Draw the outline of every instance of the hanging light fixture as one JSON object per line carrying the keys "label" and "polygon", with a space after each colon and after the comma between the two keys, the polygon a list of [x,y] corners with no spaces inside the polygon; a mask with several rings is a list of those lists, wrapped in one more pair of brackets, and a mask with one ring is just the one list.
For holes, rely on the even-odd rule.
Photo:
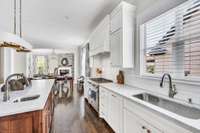
{"label": "hanging light fixture", "polygon": [[5,32],[0,32],[0,48],[3,47],[12,48],[16,49],[17,52],[30,52],[29,48],[30,49],[32,49],[32,48],[31,44],[26,41],[23,39],[22,38],[22,0],[19,0],[19,5],[20,3],[19,10],[19,30],[20,32],[18,37],[17,32],[17,18],[16,14],[17,8],[17,2],[18,1],[14,0],[14,34]]}

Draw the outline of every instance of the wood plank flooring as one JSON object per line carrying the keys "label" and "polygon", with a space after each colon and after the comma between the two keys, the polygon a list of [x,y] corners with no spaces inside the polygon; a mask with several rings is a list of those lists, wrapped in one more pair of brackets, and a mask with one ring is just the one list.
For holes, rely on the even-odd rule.
{"label": "wood plank flooring", "polygon": [[73,89],[75,89],[72,94],[73,94],[71,97],[67,98],[66,97],[61,99],[57,98],[55,98],[55,103],[56,103],[54,112],[54,116],[52,128],[52,133],[114,133],[110,127],[102,120],[100,119],[90,106],[84,99],[83,96],[76,91],[76,88]]}

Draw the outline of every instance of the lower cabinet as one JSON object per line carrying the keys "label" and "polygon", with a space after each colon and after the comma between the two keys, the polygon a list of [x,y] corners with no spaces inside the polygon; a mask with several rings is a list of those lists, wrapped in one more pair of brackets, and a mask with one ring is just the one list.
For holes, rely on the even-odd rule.
{"label": "lower cabinet", "polygon": [[101,87],[100,88],[99,106],[100,112],[100,117],[103,118],[116,133],[192,133],[192,131],[190,131],[184,128],[180,124],[175,122],[168,119],[163,116],[161,116],[155,112],[154,112],[148,108],[139,104],[138,103],[131,100],[123,97],[113,92],[108,89]]}
{"label": "lower cabinet", "polygon": [[102,88],[101,86],[100,91],[100,102],[99,100],[100,106],[100,117],[104,119],[116,133],[122,133],[123,129],[122,130],[123,124],[123,107],[122,109],[123,103],[123,98],[120,96],[110,91],[109,92],[106,88]]}
{"label": "lower cabinet", "polygon": [[156,128],[149,124],[145,121],[141,119],[136,115],[132,112],[129,111],[125,109],[124,112],[124,123],[123,125],[124,129],[124,133],[163,133],[162,131]]}
{"label": "lower cabinet", "polygon": [[123,111],[124,113],[124,122],[123,126],[124,132],[122,133],[193,133],[182,127],[179,124],[169,120],[151,111],[147,108],[136,103],[128,99],[124,99]]}
{"label": "lower cabinet", "polygon": [[109,105],[108,102],[109,98],[108,100],[109,91],[105,90],[107,89],[101,88],[100,91],[99,99],[100,97],[99,104],[99,116],[105,120],[108,121],[108,109]]}
{"label": "lower cabinet", "polygon": [[54,106],[53,108],[53,101],[51,97],[52,97],[52,93],[49,97],[49,98],[45,106],[45,107],[42,112],[42,124],[43,122],[42,127],[43,132],[41,133],[50,133],[51,125],[52,124],[53,110]]}
{"label": "lower cabinet", "polygon": [[52,120],[53,110],[52,94],[50,94],[45,106],[43,110],[19,114],[4,117],[0,117],[0,133],[50,133],[51,124]]}
{"label": "lower cabinet", "polygon": [[123,100],[122,97],[114,93],[110,92],[109,91],[108,100],[109,98],[108,104],[109,102],[108,111],[108,122],[112,128],[116,133],[122,133],[123,115],[122,109],[123,103],[122,104]]}

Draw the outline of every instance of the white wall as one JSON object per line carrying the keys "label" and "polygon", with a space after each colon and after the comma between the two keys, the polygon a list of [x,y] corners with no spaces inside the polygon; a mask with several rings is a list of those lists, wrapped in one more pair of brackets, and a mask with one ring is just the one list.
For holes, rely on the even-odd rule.
{"label": "white wall", "polygon": [[16,50],[12,50],[12,73],[24,73],[26,75],[27,64],[27,60],[26,59],[27,53],[19,52],[14,51]]}
{"label": "white wall", "polygon": [[0,48],[0,83],[3,82],[4,78],[4,66],[3,61],[4,63],[4,55],[3,57],[4,52],[3,48]]}
{"label": "white wall", "polygon": [[3,55],[2,53],[1,58],[3,58],[3,62],[1,63],[1,67],[3,67],[3,76],[4,82],[8,76],[14,73],[22,73],[26,74],[27,63],[26,62],[26,54],[28,53],[21,53],[17,52],[13,49],[9,48],[3,48]]}
{"label": "white wall", "polygon": [[8,75],[9,76],[12,72],[12,49],[8,48],[4,48],[4,56],[3,54],[4,58],[4,81]]}
{"label": "white wall", "polygon": [[[74,53],[74,81],[76,84],[77,79],[79,76],[79,68],[80,70],[79,65],[79,54],[78,47],[74,48],[76,47],[68,49],[55,49],[55,53],[59,54]],[[33,54],[40,54],[47,55],[52,54],[53,49],[34,49],[33,52]]]}
{"label": "white wall", "polygon": [[114,81],[116,81],[116,75],[117,75],[120,68],[114,67],[111,66],[110,54],[102,54],[104,55],[99,55],[92,57],[90,62],[91,64],[92,69],[91,70],[91,76],[94,77],[100,76],[96,74],[96,68],[98,68],[102,69],[102,77],[113,80]]}

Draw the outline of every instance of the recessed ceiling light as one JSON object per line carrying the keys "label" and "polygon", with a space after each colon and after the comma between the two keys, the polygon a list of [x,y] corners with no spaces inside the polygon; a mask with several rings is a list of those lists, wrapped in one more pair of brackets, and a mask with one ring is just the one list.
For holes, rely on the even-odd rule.
{"label": "recessed ceiling light", "polygon": [[69,16],[67,16],[63,17],[67,20],[69,20]]}

